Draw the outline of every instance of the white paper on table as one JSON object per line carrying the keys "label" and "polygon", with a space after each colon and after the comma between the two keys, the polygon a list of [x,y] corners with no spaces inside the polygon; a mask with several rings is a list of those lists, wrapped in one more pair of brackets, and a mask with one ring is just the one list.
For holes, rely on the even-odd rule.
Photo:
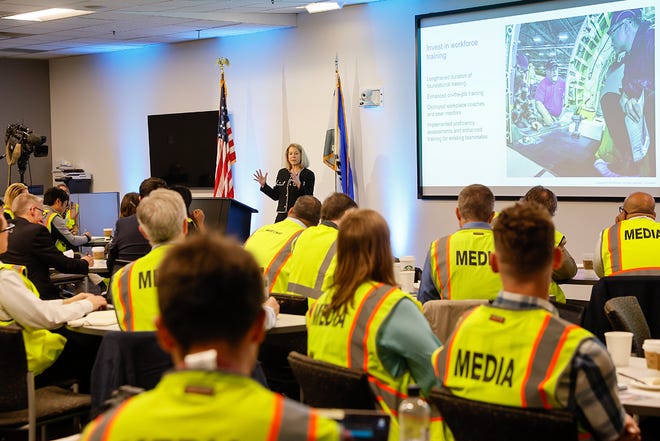
{"label": "white paper on table", "polygon": [[82,318],[70,321],[67,324],[72,327],[93,326],[107,326],[112,325],[117,323],[116,311],[112,310],[105,311],[95,311],[90,313],[86,316]]}

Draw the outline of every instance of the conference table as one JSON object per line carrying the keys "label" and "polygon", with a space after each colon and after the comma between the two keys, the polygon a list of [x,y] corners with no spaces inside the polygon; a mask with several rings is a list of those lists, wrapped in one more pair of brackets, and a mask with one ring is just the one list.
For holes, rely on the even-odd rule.
{"label": "conference table", "polygon": [[[115,311],[113,310],[105,310],[101,311],[95,311],[88,314],[83,318],[67,322],[67,328],[75,332],[84,334],[101,336],[110,331],[120,331]],[[302,332],[306,331],[305,316],[286,314],[278,314],[277,321],[275,327],[269,330],[267,334],[284,334]]]}
{"label": "conference table", "polygon": [[619,392],[619,397],[626,410],[632,414],[647,416],[660,416],[660,384],[647,386],[637,382],[620,374],[625,374],[640,379],[656,379],[660,382],[660,371],[647,368],[645,358],[631,357],[628,367],[617,367],[617,379],[619,386],[626,386],[625,390]]}

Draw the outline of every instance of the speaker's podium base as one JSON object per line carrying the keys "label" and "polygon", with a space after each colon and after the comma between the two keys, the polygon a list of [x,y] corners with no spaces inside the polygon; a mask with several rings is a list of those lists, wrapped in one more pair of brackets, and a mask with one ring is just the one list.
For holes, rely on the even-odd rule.
{"label": "speaker's podium base", "polygon": [[203,197],[193,199],[190,207],[191,211],[195,209],[202,209],[205,214],[205,223],[208,229],[216,230],[233,237],[243,242],[249,237],[250,233],[251,216],[258,211],[234,199],[224,198]]}

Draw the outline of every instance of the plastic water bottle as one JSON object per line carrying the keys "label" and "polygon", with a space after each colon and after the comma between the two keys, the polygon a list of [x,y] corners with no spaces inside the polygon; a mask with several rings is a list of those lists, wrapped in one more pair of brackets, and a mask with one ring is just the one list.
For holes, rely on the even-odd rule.
{"label": "plastic water bottle", "polygon": [[429,441],[430,411],[430,407],[428,403],[420,397],[420,387],[416,385],[410,385],[408,388],[408,398],[402,401],[399,407],[399,413],[398,417],[400,434],[399,441]]}

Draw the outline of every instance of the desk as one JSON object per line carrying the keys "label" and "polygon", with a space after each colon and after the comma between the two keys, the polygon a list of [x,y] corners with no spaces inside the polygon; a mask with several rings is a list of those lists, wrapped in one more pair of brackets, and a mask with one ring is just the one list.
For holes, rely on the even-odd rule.
{"label": "desk", "polygon": [[109,277],[109,272],[107,266],[107,260],[105,259],[94,259],[94,265],[89,267],[89,272],[92,273],[104,275],[108,275]]}
{"label": "desk", "polygon": [[[67,328],[75,332],[84,334],[101,336],[110,331],[120,331],[116,315],[114,310],[108,310],[104,311],[95,311],[88,314],[83,318],[71,321],[67,323]],[[304,316],[285,314],[279,314],[275,327],[268,331],[268,334],[284,334],[302,332],[306,332],[305,320]]]}
{"label": "desk", "polygon": [[[660,391],[649,391],[630,386],[635,381],[617,374],[617,380],[619,385],[626,385],[628,389],[619,393],[619,397],[626,410],[630,413],[648,416],[660,416]],[[660,377],[660,371],[647,369],[645,358],[631,357],[629,366],[617,368],[617,372],[619,372],[639,378],[644,377]]]}
{"label": "desk", "polygon": [[84,247],[105,247],[111,240],[111,238],[107,238],[103,236],[92,236],[92,237],[91,241],[87,243],[82,245]]}
{"label": "desk", "polygon": [[563,281],[558,282],[558,284],[584,285],[595,285],[600,279],[593,270],[586,270],[582,268],[578,268],[577,274],[571,279]]}
{"label": "desk", "polygon": [[284,314],[278,314],[277,321],[275,327],[268,331],[269,334],[283,334],[301,332],[306,332],[305,316],[300,315]]}
{"label": "desk", "polygon": [[107,332],[112,331],[120,331],[115,311],[113,310],[107,310],[103,311],[94,311],[79,319],[67,322],[67,329],[76,332],[84,334],[102,336]]}

